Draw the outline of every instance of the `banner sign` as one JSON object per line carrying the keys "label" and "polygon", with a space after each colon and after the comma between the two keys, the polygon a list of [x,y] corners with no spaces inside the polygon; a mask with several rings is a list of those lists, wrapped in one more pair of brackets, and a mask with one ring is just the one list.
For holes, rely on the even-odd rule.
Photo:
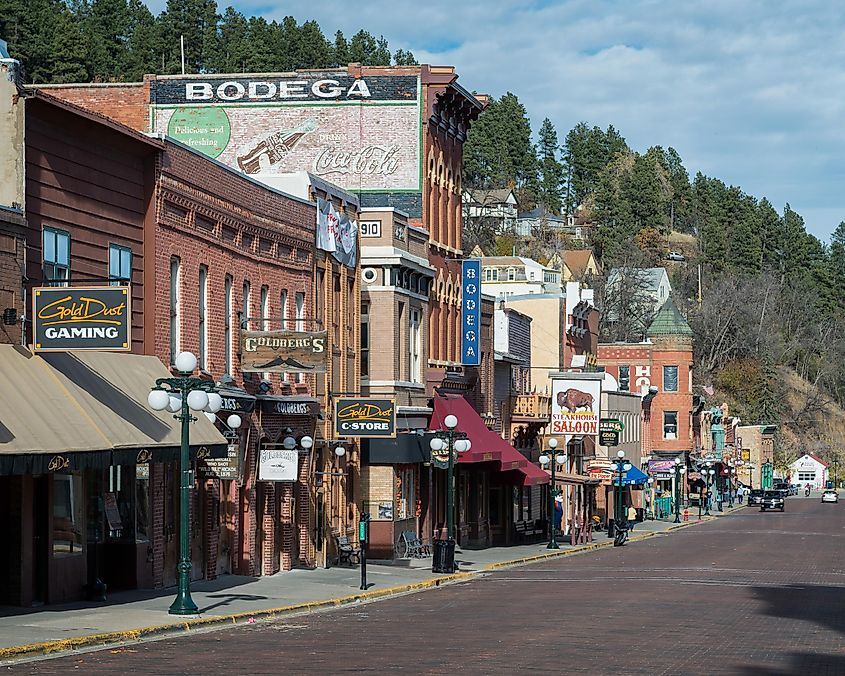
{"label": "banner sign", "polygon": [[330,253],[341,264],[352,268],[356,267],[357,249],[357,239],[358,227],[356,222],[343,213],[337,211],[331,202],[318,197],[317,209],[316,247]]}
{"label": "banner sign", "polygon": [[558,378],[552,378],[552,434],[564,434],[588,436],[594,436],[598,435],[601,385],[601,380],[589,380]]}
{"label": "banner sign", "polygon": [[611,430],[599,430],[599,445],[607,447],[617,446],[619,442],[619,432]]}
{"label": "banner sign", "polygon": [[462,354],[461,363],[465,365],[479,366],[481,359],[480,330],[481,318],[481,261],[477,259],[467,259],[462,261],[462,285],[461,336]]}
{"label": "banner sign", "polygon": [[326,371],[327,361],[327,332],[267,331],[241,331],[241,370],[245,372],[298,373],[322,373]]}
{"label": "banner sign", "polygon": [[620,433],[625,429],[624,423],[620,420],[616,419],[601,418],[599,426],[600,431],[612,431]]}
{"label": "banner sign", "polygon": [[278,175],[304,170],[353,192],[421,192],[422,115],[420,82],[417,76],[374,76],[358,79],[343,71],[310,75],[303,74],[243,76],[161,77],[150,81],[150,111],[153,130],[169,137],[273,187],[284,189]]}
{"label": "banner sign", "polygon": [[339,437],[396,437],[396,423],[395,400],[391,399],[359,399],[336,399],[335,404],[335,434]]}
{"label": "banner sign", "polygon": [[105,286],[101,287],[41,287],[33,289],[33,339],[35,352],[62,351],[129,351],[131,347],[131,326],[130,291],[128,286]]}
{"label": "banner sign", "polygon": [[206,458],[197,462],[197,468],[199,473],[202,478],[207,479],[238,480],[240,476],[241,450],[240,445],[240,439],[236,440],[230,440],[225,458]]}
{"label": "banner sign", "polygon": [[317,417],[320,412],[320,402],[314,399],[302,400],[291,399],[281,399],[273,397],[273,398],[261,398],[261,410],[265,413],[284,415]]}
{"label": "banner sign", "polygon": [[258,481],[296,481],[298,474],[298,450],[276,449],[261,448],[259,458],[259,470]]}
{"label": "banner sign", "polygon": [[675,469],[675,464],[674,459],[663,459],[659,460],[648,460],[648,467],[647,471],[650,473],[666,472],[664,473],[674,473]]}
{"label": "banner sign", "polygon": [[255,410],[256,398],[248,395],[234,395],[228,394],[223,390],[218,390],[218,394],[220,394],[222,401],[221,411],[229,413],[251,413]]}

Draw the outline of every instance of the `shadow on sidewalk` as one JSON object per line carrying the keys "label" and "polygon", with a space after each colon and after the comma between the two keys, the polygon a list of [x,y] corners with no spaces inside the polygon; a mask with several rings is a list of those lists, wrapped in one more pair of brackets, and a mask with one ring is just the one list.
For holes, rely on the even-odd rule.
{"label": "shadow on sidewalk", "polygon": [[[89,601],[80,601],[61,604],[52,604],[29,607],[0,606],[0,618],[7,617],[24,616],[37,613],[60,613],[66,611],[89,609],[99,609],[135,603],[167,597],[175,596],[177,587],[175,586],[152,590],[125,590],[109,592],[105,602]],[[225,575],[213,580],[200,580],[191,583],[191,592],[195,595],[205,595],[209,598],[228,597],[229,601],[201,608],[201,612],[206,612],[210,608],[230,603],[241,597],[245,600],[260,600],[267,597],[258,596],[231,594],[219,595],[209,594],[209,592],[221,592],[255,582],[261,578],[245,576]]]}

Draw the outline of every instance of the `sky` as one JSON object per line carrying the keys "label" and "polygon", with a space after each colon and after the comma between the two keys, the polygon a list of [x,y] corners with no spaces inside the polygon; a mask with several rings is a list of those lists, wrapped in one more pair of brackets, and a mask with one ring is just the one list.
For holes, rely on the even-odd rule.
{"label": "sky", "polygon": [[[605,128],[612,123],[635,151],[644,152],[652,145],[676,148],[692,178],[698,170],[758,198],[767,197],[780,212],[787,203],[804,218],[808,231],[826,241],[845,213],[845,4],[834,0],[402,0],[367,0],[361,3],[338,0],[310,0],[306,4],[276,0],[230,0],[241,13],[280,20],[290,14],[300,23],[314,18],[328,37],[342,29],[348,38],[362,27],[375,36],[384,35],[392,49],[410,49],[420,63],[455,66],[465,89],[497,96],[513,91],[528,110],[535,133],[546,116],[556,125],[560,141],[580,121]],[[162,9],[166,0],[146,0],[155,13]],[[219,0],[221,13],[228,3]]]}

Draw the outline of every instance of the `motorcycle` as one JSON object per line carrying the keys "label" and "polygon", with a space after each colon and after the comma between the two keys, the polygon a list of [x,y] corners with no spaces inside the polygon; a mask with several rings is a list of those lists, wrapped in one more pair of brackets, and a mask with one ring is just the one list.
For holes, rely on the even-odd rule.
{"label": "motorcycle", "polygon": [[619,523],[614,523],[614,536],[613,547],[622,546],[627,542],[628,536],[628,525],[627,520]]}
{"label": "motorcycle", "polygon": [[811,492],[811,489],[808,485],[805,489],[805,497],[809,497]]}

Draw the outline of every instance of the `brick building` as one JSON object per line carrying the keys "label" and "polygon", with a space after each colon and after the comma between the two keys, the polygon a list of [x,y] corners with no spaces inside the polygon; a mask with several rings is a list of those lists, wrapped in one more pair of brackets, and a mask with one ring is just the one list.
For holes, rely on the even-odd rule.
{"label": "brick building", "polygon": [[[152,413],[146,405],[150,386],[169,373],[151,353],[154,346],[154,321],[150,318],[155,286],[153,229],[155,163],[164,143],[36,90],[26,91],[17,87],[13,73],[7,73],[0,85],[4,142],[0,148],[0,174],[5,178],[2,210],[8,254],[2,261],[4,299],[26,317],[22,337],[15,322],[6,328],[8,341],[24,345],[0,354],[0,423],[5,432],[0,439],[0,498],[4,514],[0,534],[5,544],[0,566],[5,583],[0,591],[1,602],[24,605],[70,601],[96,594],[101,581],[113,589],[153,585],[155,508],[156,494],[138,467],[140,457],[158,467],[179,457],[180,431],[168,413]],[[29,302],[38,286],[53,286],[70,295],[80,285],[114,289],[126,311],[124,344],[72,353],[86,344],[41,355],[33,347],[34,325],[50,318],[29,313]],[[195,458],[200,447],[213,458],[226,454],[225,440],[204,417],[193,426],[191,454]],[[76,313],[65,324],[74,327],[86,321]],[[23,397],[19,384],[25,382],[35,397]]]}
{"label": "brick building", "polygon": [[693,449],[692,414],[693,409],[692,378],[693,357],[692,330],[670,298],[660,309],[647,330],[648,341],[641,343],[622,343],[602,344],[598,345],[598,361],[601,366],[616,379],[619,391],[648,394],[651,388],[656,388],[656,395],[650,398],[643,412],[642,450],[643,460],[659,457],[688,456]]}

